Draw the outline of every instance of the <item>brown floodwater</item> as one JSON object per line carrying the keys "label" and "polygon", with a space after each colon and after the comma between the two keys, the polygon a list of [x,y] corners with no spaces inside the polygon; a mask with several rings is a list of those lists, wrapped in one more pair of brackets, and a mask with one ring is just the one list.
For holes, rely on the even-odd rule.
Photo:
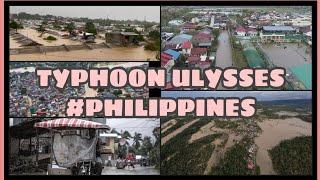
{"label": "brown floodwater", "polygon": [[140,46],[138,47],[122,47],[108,48],[88,50],[87,49],[83,50],[65,51],[53,52],[49,52],[45,54],[38,53],[30,54],[26,54],[10,55],[10,61],[45,61],[49,60],[58,61],[85,61],[89,60],[106,61],[139,61],[156,60],[156,51],[148,51],[144,50],[144,47]]}
{"label": "brown floodwater", "polygon": [[298,118],[292,117],[293,118],[281,119],[269,119],[262,122],[258,122],[258,124],[262,130],[262,134],[255,139],[255,143],[258,147],[256,159],[257,165],[259,165],[260,169],[262,175],[274,175],[275,172],[272,166],[272,162],[270,157],[268,151],[269,150],[276,146],[282,141],[287,139],[291,139],[298,136],[311,136],[312,132],[312,124],[304,121]]}

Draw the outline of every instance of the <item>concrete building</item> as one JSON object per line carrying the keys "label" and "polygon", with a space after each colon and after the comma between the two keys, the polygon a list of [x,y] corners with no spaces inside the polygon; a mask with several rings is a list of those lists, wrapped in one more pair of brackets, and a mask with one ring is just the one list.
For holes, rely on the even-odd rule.
{"label": "concrete building", "polygon": [[260,36],[261,42],[265,43],[276,42],[276,43],[287,42],[291,40],[291,35],[295,34],[296,30],[290,26],[263,26],[261,33],[260,31]]}
{"label": "concrete building", "polygon": [[106,42],[107,43],[111,43],[115,44],[124,45],[134,44],[138,43],[138,42],[137,38],[138,34],[131,32],[108,32],[105,34]]}

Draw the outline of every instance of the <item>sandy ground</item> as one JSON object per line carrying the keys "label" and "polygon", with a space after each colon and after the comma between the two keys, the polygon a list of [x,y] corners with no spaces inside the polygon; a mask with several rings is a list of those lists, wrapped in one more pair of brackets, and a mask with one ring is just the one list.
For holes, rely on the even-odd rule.
{"label": "sandy ground", "polygon": [[258,150],[256,159],[257,163],[260,167],[261,173],[263,175],[271,175],[275,174],[275,173],[272,167],[272,162],[269,156],[268,150],[272,149],[274,147],[279,144],[282,140],[291,139],[295,137],[306,135],[307,136],[312,136],[312,124],[301,120],[297,118],[289,118],[282,120],[265,120],[262,122],[258,122],[258,124],[262,130],[262,134],[255,139],[255,143],[258,147]]}
{"label": "sandy ground", "polygon": [[185,129],[189,127],[193,124],[199,121],[199,119],[195,119],[185,124],[171,133],[166,136],[162,138],[161,139],[161,145],[163,145],[172,138],[184,131]]}
{"label": "sandy ground", "polygon": [[106,48],[102,49],[84,50],[80,50],[56,52],[49,52],[45,54],[38,53],[32,54],[26,54],[10,55],[10,61],[45,61],[49,60],[60,61],[86,61],[90,60],[105,61],[119,60],[120,61],[139,61],[156,60],[156,52],[152,51],[148,51],[144,50],[144,47],[141,46],[137,47],[129,47],[131,48],[124,47]]}
{"label": "sandy ground", "polygon": [[162,128],[161,133],[164,133],[178,122],[176,121],[178,120],[172,119],[166,122],[161,125]]}

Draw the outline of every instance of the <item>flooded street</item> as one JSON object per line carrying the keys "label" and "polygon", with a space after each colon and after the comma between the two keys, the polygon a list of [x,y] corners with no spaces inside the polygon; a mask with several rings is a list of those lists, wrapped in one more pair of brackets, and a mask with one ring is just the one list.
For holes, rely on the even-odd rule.
{"label": "flooded street", "polygon": [[36,53],[32,54],[26,54],[10,55],[10,61],[45,61],[49,60],[60,61],[86,61],[90,60],[101,61],[110,61],[114,60],[119,61],[139,61],[156,60],[156,53],[158,52],[152,51],[146,51],[143,46],[137,47],[119,47],[99,49],[87,50],[64,51],[56,52],[49,52],[45,54]]}
{"label": "flooded street", "polygon": [[[229,34],[227,30],[222,30],[224,31],[221,31],[219,36],[218,39],[218,46],[216,56],[216,66],[222,68],[232,67],[232,51],[230,42],[229,37],[230,39]],[[222,87],[221,82],[220,82],[218,86],[218,89],[220,90],[224,90],[227,88]]]}
{"label": "flooded street", "polygon": [[258,124],[262,130],[262,134],[255,139],[255,143],[258,147],[257,155],[256,157],[257,165],[259,165],[260,169],[262,175],[274,175],[275,173],[272,166],[272,162],[268,150],[269,150],[276,146],[282,141],[287,139],[291,139],[295,137],[302,136],[312,136],[312,124],[307,122],[302,121],[301,119],[295,118],[288,118],[286,119],[273,119],[265,120],[262,122],[258,122]]}
{"label": "flooded street", "polygon": [[105,166],[102,172],[102,175],[158,175],[160,174],[159,170],[158,170],[153,167],[142,167],[139,165],[135,165],[135,166],[134,170],[131,166],[130,168],[126,167],[125,169],[118,169],[115,167],[109,167]]}
{"label": "flooded street", "polygon": [[232,51],[229,39],[229,36],[228,31],[224,30],[220,33],[218,40],[218,45],[216,57],[216,66],[219,67],[224,68],[233,66],[232,65]]}

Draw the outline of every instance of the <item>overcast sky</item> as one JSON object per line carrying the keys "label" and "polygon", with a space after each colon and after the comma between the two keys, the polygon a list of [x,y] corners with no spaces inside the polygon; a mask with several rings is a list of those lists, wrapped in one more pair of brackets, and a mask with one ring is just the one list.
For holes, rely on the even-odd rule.
{"label": "overcast sky", "polygon": [[109,17],[109,19],[120,20],[135,20],[135,19],[143,21],[145,19],[148,21],[160,22],[160,6],[10,6],[10,13],[17,13],[24,12],[32,14],[48,15],[47,14],[51,15],[67,17],[77,17],[98,18],[105,18]]}
{"label": "overcast sky", "polygon": [[255,97],[260,101],[280,100],[299,99],[311,99],[312,95],[311,91],[164,91],[161,93],[162,97],[213,97],[211,98],[218,97],[240,97],[250,96]]}
{"label": "overcast sky", "polygon": [[143,134],[142,135],[142,137],[147,136],[153,137],[151,138],[154,139],[152,132],[155,127],[160,127],[160,120],[155,118],[107,118],[106,120],[106,124],[110,126],[111,128],[115,128],[120,134],[122,132],[120,131],[125,131],[127,130],[133,137],[135,132]]}

